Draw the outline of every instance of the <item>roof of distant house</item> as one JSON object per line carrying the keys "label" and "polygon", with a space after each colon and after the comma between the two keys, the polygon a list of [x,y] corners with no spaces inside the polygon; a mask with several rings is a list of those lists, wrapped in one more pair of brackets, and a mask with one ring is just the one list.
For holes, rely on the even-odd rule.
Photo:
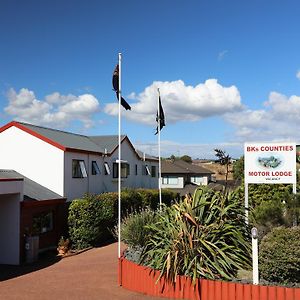
{"label": "roof of distant house", "polygon": [[[118,146],[118,135],[96,136],[87,136],[55,129],[44,127],[22,122],[13,121],[4,126],[0,128],[0,132],[12,126],[16,126],[16,127],[29,133],[65,151],[79,150],[80,151],[97,153],[102,154],[111,154]],[[121,135],[121,139],[122,143],[126,138],[133,149],[141,160],[144,157],[139,154],[140,152],[135,149],[126,135]],[[147,155],[146,159],[151,156]]]}
{"label": "roof of distant house", "polygon": [[23,179],[24,183],[24,188],[23,192],[24,196],[24,200],[35,200],[39,201],[43,200],[64,199],[64,198],[54,192],[32,180],[13,170],[1,169],[0,170],[0,178],[17,179]]}
{"label": "roof of distant house", "polygon": [[165,174],[214,174],[211,171],[200,166],[194,165],[195,164],[188,163],[182,160],[163,160],[162,163],[162,173]]}

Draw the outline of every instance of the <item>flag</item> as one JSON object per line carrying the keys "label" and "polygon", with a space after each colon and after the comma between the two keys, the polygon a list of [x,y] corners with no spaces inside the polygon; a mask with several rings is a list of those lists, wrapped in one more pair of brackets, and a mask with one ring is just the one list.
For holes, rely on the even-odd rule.
{"label": "flag", "polygon": [[159,104],[158,103],[159,107],[159,108],[157,112],[156,118],[157,126],[155,135],[159,133],[158,132],[165,126],[165,118],[164,113],[161,102],[161,98],[159,94],[159,100],[158,98]]}
{"label": "flag", "polygon": [[[119,101],[119,91],[119,65],[117,64],[113,73],[112,83],[113,85],[113,89],[116,93],[117,98]],[[131,110],[131,108],[129,104],[127,102],[122,96],[121,98],[121,105],[127,110]]]}

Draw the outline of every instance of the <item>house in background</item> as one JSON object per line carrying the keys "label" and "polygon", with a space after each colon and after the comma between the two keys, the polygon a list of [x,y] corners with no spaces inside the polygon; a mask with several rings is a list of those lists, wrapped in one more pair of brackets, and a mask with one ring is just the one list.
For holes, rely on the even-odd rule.
{"label": "house in background", "polygon": [[211,180],[213,172],[209,170],[199,166],[186,162],[182,160],[163,160],[161,168],[162,170],[162,188],[166,188],[174,190],[178,192],[182,195],[193,192],[197,186],[203,185],[207,185]]}
{"label": "house in background", "polygon": [[57,194],[13,170],[6,170],[0,169],[0,238],[1,242],[0,253],[0,264],[17,264],[25,259],[25,240],[26,236],[35,235],[39,235],[39,249],[45,249],[55,246],[63,231],[65,208],[64,204],[66,199],[61,197]]}
{"label": "house in background", "polygon": [[[86,193],[99,194],[97,193],[117,191],[118,173],[118,136],[86,136],[19,122],[12,122],[0,128],[0,169],[12,169],[27,177],[70,201],[76,198],[81,197]],[[121,156],[122,162],[121,167],[122,187],[135,188],[158,188],[158,158],[143,155],[135,149],[127,136],[122,136],[122,151]]]}

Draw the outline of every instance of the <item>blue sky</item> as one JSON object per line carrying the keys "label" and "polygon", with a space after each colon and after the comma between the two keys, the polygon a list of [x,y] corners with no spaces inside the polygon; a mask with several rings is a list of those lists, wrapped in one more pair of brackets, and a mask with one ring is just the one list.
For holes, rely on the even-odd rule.
{"label": "blue sky", "polygon": [[300,3],[296,1],[200,1],[163,0],[159,1],[118,0],[112,1],[88,1],[70,0],[34,1],[0,0],[0,126],[12,120],[18,120],[79,133],[92,135],[117,134],[117,102],[111,86],[112,73],[118,57],[118,52],[122,52],[122,93],[133,108],[130,112],[122,111],[122,130],[138,148],[153,155],[157,155],[157,138],[154,134],[157,94],[159,86],[167,124],[161,132],[162,154],[166,156],[188,154],[195,158],[214,157],[214,148],[221,148],[236,158],[242,154],[244,142],[263,141],[300,141],[300,130],[296,129],[300,122]]}

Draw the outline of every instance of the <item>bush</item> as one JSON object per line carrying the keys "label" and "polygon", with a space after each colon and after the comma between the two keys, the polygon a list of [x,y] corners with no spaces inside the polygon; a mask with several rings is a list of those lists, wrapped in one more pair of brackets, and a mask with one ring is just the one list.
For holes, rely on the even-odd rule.
{"label": "bush", "polygon": [[[124,243],[128,246],[132,248],[136,247],[141,248],[145,246],[151,236],[151,230],[147,226],[156,222],[157,216],[155,212],[149,209],[144,209],[141,211],[132,213],[122,219],[121,228],[121,238]],[[118,233],[118,229],[116,225],[115,229],[114,234],[117,238]]]}
{"label": "bush", "polygon": [[263,279],[273,282],[284,283],[300,283],[300,227],[299,227],[287,228],[281,227],[275,228],[263,238],[260,245],[259,258],[259,264],[260,274]]}
{"label": "bush", "polygon": [[[158,209],[159,207],[159,190],[141,189],[137,189],[136,192],[140,195],[142,203],[142,207],[149,207],[154,210]],[[162,203],[168,206],[170,206],[172,202],[178,198],[178,194],[169,190],[163,188],[162,193]]]}
{"label": "bush", "polygon": [[69,208],[69,212],[68,221],[70,238],[72,242],[72,247],[76,249],[82,249],[91,246],[93,246],[106,239],[109,235],[108,228],[113,226],[114,222],[114,205],[115,199],[109,195],[100,195],[96,196],[92,195],[86,195],[83,199],[73,200]]}
{"label": "bush", "polygon": [[[296,197],[292,193],[292,185],[276,184],[250,184],[249,187],[249,220],[251,224],[259,229],[261,239],[266,233],[270,232],[272,228],[284,225],[290,225],[291,221],[289,220],[292,218],[290,212],[292,211],[289,207],[295,206],[295,201],[291,201]],[[235,192],[241,200],[241,205],[244,205],[244,185],[237,188]]]}
{"label": "bush", "polygon": [[[86,195],[81,199],[73,200],[69,207],[68,225],[69,227],[69,235],[72,242],[72,247],[76,249],[82,249],[90,246],[94,246],[112,237],[112,233],[111,232],[118,219],[118,193],[113,192],[96,195]],[[146,204],[150,203],[150,206],[156,208],[159,202],[157,190],[141,190],[124,189],[121,194],[121,215],[123,216],[135,211],[139,211],[149,205]],[[162,190],[162,202],[169,203],[175,198],[177,194],[172,192]]]}
{"label": "bush", "polygon": [[158,216],[158,222],[149,226],[153,233],[145,248],[142,258],[142,262],[150,267],[161,271],[161,275],[174,282],[177,275],[185,275],[190,276],[194,279],[201,277],[212,279],[229,279],[234,276],[239,268],[245,268],[249,267],[250,261],[250,251],[249,234],[245,225],[244,211],[234,194],[226,195],[222,193],[209,190],[203,187],[196,190],[193,198],[187,198],[173,205],[169,208],[165,208]]}
{"label": "bush", "polygon": [[266,234],[272,230],[272,228],[284,225],[285,221],[284,216],[284,205],[279,199],[275,199],[272,201],[263,201],[252,210],[250,217],[251,222],[254,226],[258,228],[259,235],[261,239],[265,234]]}

